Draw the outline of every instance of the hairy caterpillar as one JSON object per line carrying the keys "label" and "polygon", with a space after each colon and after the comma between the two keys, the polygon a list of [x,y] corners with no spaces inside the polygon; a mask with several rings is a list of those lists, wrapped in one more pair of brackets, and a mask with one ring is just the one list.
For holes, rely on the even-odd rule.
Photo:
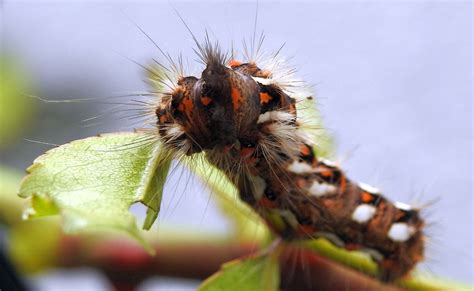
{"label": "hairy caterpillar", "polygon": [[202,45],[194,36],[198,55],[205,68],[200,77],[183,74],[181,62],[177,63],[167,56],[172,68],[161,65],[163,73],[152,71],[151,82],[164,85],[167,90],[157,93],[158,100],[155,111],[159,136],[166,149],[175,156],[189,156],[203,151],[207,160],[222,171],[239,190],[240,198],[252,207],[267,223],[272,230],[285,240],[305,239],[323,236],[335,244],[350,250],[364,250],[379,264],[381,280],[392,281],[407,274],[424,256],[423,222],[418,210],[402,203],[392,203],[373,187],[351,181],[337,165],[316,156],[313,143],[300,128],[301,124],[295,104],[310,96],[302,96],[294,89],[295,83],[285,78],[292,75],[291,71],[283,71],[287,74],[279,75],[278,53],[271,57],[270,67],[260,67],[248,53],[244,63],[224,53],[218,43],[212,44],[208,36]]}

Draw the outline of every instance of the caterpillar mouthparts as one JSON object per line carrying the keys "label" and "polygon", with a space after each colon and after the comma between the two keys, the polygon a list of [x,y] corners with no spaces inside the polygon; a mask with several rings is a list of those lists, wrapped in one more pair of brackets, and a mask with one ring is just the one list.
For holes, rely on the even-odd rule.
{"label": "caterpillar mouthparts", "polygon": [[379,266],[379,276],[381,280],[392,281],[409,273],[424,256],[423,220],[418,210],[404,204],[390,202],[374,187],[351,181],[336,164],[316,156],[313,144],[301,129],[295,104],[300,101],[283,82],[279,81],[272,70],[262,69],[254,61],[243,62],[233,59],[228,59],[217,45],[213,46],[206,42],[205,46],[198,44],[200,58],[206,66],[199,78],[192,76],[178,76],[170,91],[160,94],[156,112],[159,137],[169,150],[189,155],[204,151],[207,160],[225,173],[239,191],[240,198],[251,206],[267,223],[276,234],[287,240],[294,240],[324,237],[336,245],[351,250],[359,250],[367,252]]}

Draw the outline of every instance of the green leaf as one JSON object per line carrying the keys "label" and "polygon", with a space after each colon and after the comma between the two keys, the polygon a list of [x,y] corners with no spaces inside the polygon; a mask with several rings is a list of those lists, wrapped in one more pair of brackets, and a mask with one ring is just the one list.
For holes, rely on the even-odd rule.
{"label": "green leaf", "polygon": [[[142,229],[149,230],[157,218],[160,210],[161,203],[164,185],[165,184],[169,169],[171,164],[171,160],[167,154],[155,152],[155,156],[156,158],[151,160],[151,165],[147,169],[154,172],[144,174],[148,178],[145,182],[150,186],[144,193],[143,201],[145,202],[148,207],[147,212],[146,218]],[[157,167],[159,170],[157,171]]]}
{"label": "green leaf", "polygon": [[236,290],[261,290],[270,291],[279,289],[279,275],[278,252],[273,252],[269,254],[251,257],[244,259],[240,259],[229,262],[223,265],[219,271],[204,281],[198,289],[200,291],[217,291],[224,290],[229,291]]}
{"label": "green leaf", "polygon": [[222,171],[210,164],[205,158],[205,154],[196,154],[186,163],[194,173],[196,173],[210,190],[213,195],[211,196],[216,202],[222,213],[228,217],[233,224],[234,228],[234,239],[242,241],[258,241],[263,243],[267,242],[270,237],[270,231],[263,220],[251,207],[240,200],[237,188],[225,175]]}
{"label": "green leaf", "polygon": [[64,231],[74,233],[81,230],[112,229],[126,231],[147,246],[137,225],[135,218],[129,211],[130,206],[138,201],[145,204],[149,209],[144,227],[149,228],[159,212],[163,187],[163,183],[170,165],[170,156],[161,151],[153,136],[136,133],[115,133],[74,141],[49,151],[35,160],[32,166],[27,169],[29,174],[24,180],[21,186],[19,195],[24,198],[30,198],[31,207],[25,211],[26,217],[37,217],[56,214],[62,214]]}

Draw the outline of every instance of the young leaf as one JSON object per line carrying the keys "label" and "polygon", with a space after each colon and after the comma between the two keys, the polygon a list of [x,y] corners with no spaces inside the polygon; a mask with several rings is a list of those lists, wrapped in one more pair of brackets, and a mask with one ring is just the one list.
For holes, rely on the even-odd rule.
{"label": "young leaf", "polygon": [[243,290],[265,290],[270,291],[279,289],[279,277],[278,252],[273,252],[268,254],[251,257],[244,259],[240,259],[229,262],[223,265],[219,271],[204,281],[199,288],[198,291]]}
{"label": "young leaf", "polygon": [[149,207],[148,216],[144,227],[149,228],[158,214],[164,182],[170,163],[169,157],[160,151],[160,147],[151,136],[137,133],[114,133],[74,141],[49,151],[35,160],[32,166],[27,169],[29,174],[22,183],[19,195],[24,198],[30,198],[31,206],[25,211],[26,217],[36,217],[61,213],[63,220],[63,228],[68,232],[76,232],[80,230],[113,229],[126,231],[146,245],[136,224],[135,218],[129,211],[130,206],[138,201]]}
{"label": "young leaf", "polygon": [[235,231],[235,239],[242,241],[257,241],[265,243],[269,239],[270,235],[269,230],[263,220],[251,207],[240,200],[237,188],[232,183],[225,175],[224,173],[212,165],[205,159],[204,155],[200,154],[199,156],[194,158],[188,162],[188,166],[196,173],[210,190],[213,198],[222,212],[228,217],[233,224]]}

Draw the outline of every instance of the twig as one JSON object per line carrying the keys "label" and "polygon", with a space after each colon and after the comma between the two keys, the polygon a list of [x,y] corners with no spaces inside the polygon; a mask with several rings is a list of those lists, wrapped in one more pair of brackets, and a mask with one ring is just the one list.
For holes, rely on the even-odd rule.
{"label": "twig", "polygon": [[[111,280],[117,290],[132,290],[142,281],[153,276],[162,276],[203,280],[217,271],[223,263],[255,253],[259,246],[251,243],[191,242],[183,241],[179,243],[164,242],[155,245],[156,256],[152,257],[139,246],[127,240],[115,239],[101,240],[91,244],[80,237],[69,237],[65,236],[61,245],[59,267],[94,267],[103,271]],[[398,290],[397,287],[383,284],[372,278],[319,256],[310,250],[299,249],[289,244],[281,256],[281,285],[284,290],[303,290],[307,289],[320,290],[350,289],[355,290]]]}

